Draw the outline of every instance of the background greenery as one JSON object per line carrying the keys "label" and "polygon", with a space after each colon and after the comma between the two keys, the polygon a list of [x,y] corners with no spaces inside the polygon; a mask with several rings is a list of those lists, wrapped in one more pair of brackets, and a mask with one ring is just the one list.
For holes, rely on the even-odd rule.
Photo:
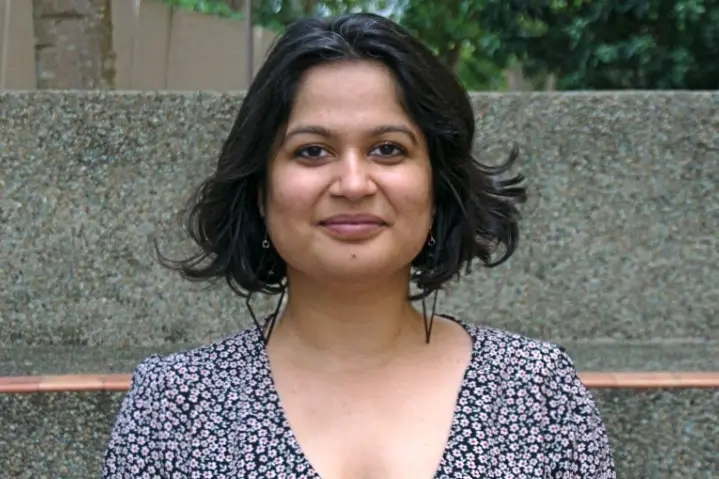
{"label": "background greenery", "polygon": [[[431,47],[448,66],[457,72],[466,87],[472,90],[502,90],[512,83],[514,88],[575,90],[630,89],[683,89],[698,90],[719,88],[719,0],[326,0],[253,0],[253,22],[279,32],[297,18],[309,15],[331,15],[352,11],[369,11],[386,15],[398,21]],[[165,0],[173,6],[241,20],[243,0]]]}

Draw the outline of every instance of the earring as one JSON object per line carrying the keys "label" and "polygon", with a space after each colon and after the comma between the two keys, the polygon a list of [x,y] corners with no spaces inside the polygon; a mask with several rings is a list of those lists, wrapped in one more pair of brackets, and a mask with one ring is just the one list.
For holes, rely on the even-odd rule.
{"label": "earring", "polygon": [[277,303],[274,312],[264,319],[263,324],[261,324],[255,313],[251,303],[251,301],[253,294],[249,293],[246,298],[245,303],[247,309],[252,319],[254,324],[263,340],[266,347],[268,343],[275,325],[286,291],[286,287],[284,287],[280,293],[278,302]]}
{"label": "earring", "polygon": [[286,287],[281,290],[274,312],[265,320],[265,329],[266,333],[265,340],[265,344],[269,343],[268,342],[275,326],[286,292]]}
{"label": "earring", "polygon": [[432,247],[436,244],[436,241],[431,233],[430,232],[430,236],[427,242],[427,246]]}
{"label": "earring", "polygon": [[429,344],[431,335],[438,297],[438,290],[436,290],[431,294],[433,295],[432,302],[432,308],[429,316],[427,315],[426,300],[428,295],[422,298],[422,311],[424,322],[425,331],[426,339],[426,343]]}
{"label": "earring", "polygon": [[251,304],[253,293],[249,292],[246,297],[245,302],[245,306],[251,317],[255,326],[260,334],[260,335],[264,340],[264,332],[262,327],[257,317]]}
{"label": "earring", "polygon": [[[429,345],[438,298],[438,289],[435,289],[433,293],[427,293],[424,294],[422,298],[422,311],[424,322],[426,341]],[[435,250],[429,253],[429,267],[433,269],[436,264],[439,251]],[[432,249],[436,245],[436,241],[430,230],[427,246]],[[432,294],[432,307],[429,316],[427,314],[426,299],[431,294]]]}
{"label": "earring", "polygon": [[[263,254],[262,265],[264,265],[267,260],[272,260],[271,255],[269,251],[271,244],[268,238],[267,232],[266,231],[265,236],[260,246],[266,251]],[[273,266],[270,264],[267,273],[270,279],[274,274]],[[272,263],[273,261],[269,262]]]}

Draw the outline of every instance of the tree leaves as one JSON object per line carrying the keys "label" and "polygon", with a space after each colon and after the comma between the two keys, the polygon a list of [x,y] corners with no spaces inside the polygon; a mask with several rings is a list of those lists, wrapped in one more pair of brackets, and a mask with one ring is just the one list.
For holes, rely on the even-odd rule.
{"label": "tree leaves", "polygon": [[[719,0],[382,0],[255,0],[253,14],[256,23],[279,31],[298,18],[310,15],[334,15],[347,12],[370,11],[391,16],[433,49],[447,66],[457,72],[468,89],[496,88],[502,83],[503,69],[519,61],[527,75],[541,77],[551,74],[558,77],[558,89],[719,89]],[[229,6],[231,0],[165,0],[172,4],[204,12],[239,18],[242,14]]]}
{"label": "tree leaves", "polygon": [[218,16],[225,18],[238,19],[244,19],[244,15],[239,10],[232,7],[232,5],[225,0],[166,0],[164,1],[174,7]]}
{"label": "tree leaves", "polygon": [[[611,0],[535,2],[530,7],[527,2],[510,0],[499,6],[499,0],[488,0],[485,4],[496,12],[485,12],[489,18],[496,19],[491,28],[499,33],[504,48],[519,58],[523,58],[528,72],[546,71],[559,75],[559,88],[570,89],[618,89],[623,88],[646,89],[719,89],[719,0],[628,0],[620,2]],[[527,24],[535,24],[530,32]],[[547,28],[537,28],[537,22]]]}

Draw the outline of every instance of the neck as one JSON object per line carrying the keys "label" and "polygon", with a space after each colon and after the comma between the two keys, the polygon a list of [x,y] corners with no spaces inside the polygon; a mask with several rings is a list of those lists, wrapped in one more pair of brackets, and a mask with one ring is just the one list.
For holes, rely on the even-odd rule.
{"label": "neck", "polygon": [[358,367],[379,365],[393,357],[407,344],[424,344],[424,333],[421,316],[408,299],[408,275],[402,274],[370,286],[343,285],[320,283],[306,277],[290,276],[288,283],[288,302],[279,318],[270,343],[280,342],[305,357],[314,356],[325,361],[329,355],[336,362],[350,364]]}

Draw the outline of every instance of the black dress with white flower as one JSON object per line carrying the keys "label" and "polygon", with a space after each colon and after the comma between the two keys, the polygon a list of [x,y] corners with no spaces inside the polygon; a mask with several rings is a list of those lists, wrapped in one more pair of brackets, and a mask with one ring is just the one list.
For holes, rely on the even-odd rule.
{"label": "black dress with white flower", "polygon": [[[263,340],[256,329],[248,329],[224,340],[204,347],[163,357],[153,356],[141,363],[134,372],[131,389],[123,402],[105,454],[102,477],[107,479],[134,478],[298,478],[320,479],[300,448],[283,412],[272,378]],[[466,371],[456,405],[450,434],[435,479],[493,478],[534,479],[615,479],[616,475],[607,433],[591,395],[580,381],[569,357],[558,346],[458,320],[474,340],[472,359]]]}

